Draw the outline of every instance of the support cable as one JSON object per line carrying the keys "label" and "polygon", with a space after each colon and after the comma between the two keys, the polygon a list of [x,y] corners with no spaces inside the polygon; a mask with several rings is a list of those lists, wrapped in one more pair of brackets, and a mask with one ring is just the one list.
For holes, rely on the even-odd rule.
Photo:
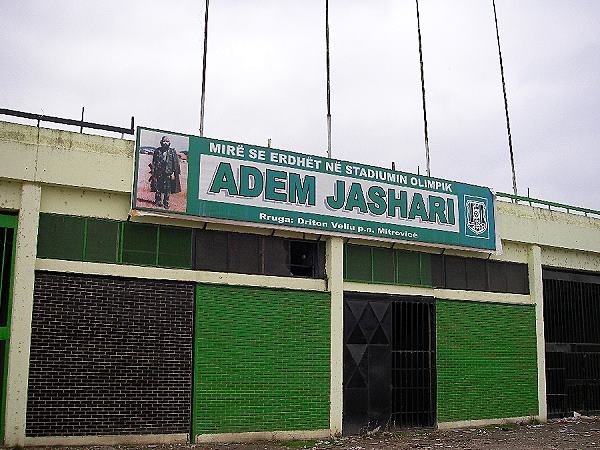
{"label": "support cable", "polygon": [[500,42],[498,22],[497,18],[495,0],[492,0],[495,24],[498,51],[502,85],[504,99],[504,103],[509,149],[512,174],[513,191],[515,196],[517,195],[517,186],[516,175],[512,142],[512,138],[510,126],[508,104],[504,73],[503,65],[503,61]]}
{"label": "support cable", "polygon": [[325,19],[326,25],[325,29],[326,33],[326,60],[327,82],[327,157],[331,159],[331,113],[330,90],[330,59],[329,36],[329,0],[325,0],[325,12],[326,16]]}
{"label": "support cable", "polygon": [[417,25],[418,35],[418,43],[420,62],[421,85],[422,89],[422,104],[423,108],[424,130],[424,139],[426,155],[426,164],[427,176],[430,176],[430,155],[428,137],[428,129],[426,109],[425,81],[424,74],[423,54],[422,49],[422,40],[420,24],[419,4],[418,0],[415,0],[416,2]]}
{"label": "support cable", "polygon": [[205,103],[205,96],[206,76],[207,54],[208,23],[209,5],[209,0],[206,0],[205,9],[204,34],[203,60],[202,75],[201,100],[200,118],[199,131],[199,136],[202,137],[204,133],[204,125]]}

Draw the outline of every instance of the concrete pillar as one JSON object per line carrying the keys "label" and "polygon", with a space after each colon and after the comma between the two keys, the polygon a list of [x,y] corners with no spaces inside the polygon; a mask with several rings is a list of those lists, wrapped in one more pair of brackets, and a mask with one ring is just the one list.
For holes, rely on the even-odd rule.
{"label": "concrete pillar", "polygon": [[342,430],[343,390],[343,300],[344,291],[343,284],[343,250],[344,244],[342,238],[332,237],[327,240],[326,253],[326,269],[327,273],[328,289],[331,295],[331,353],[330,402],[330,429],[332,434],[340,434]]}
{"label": "concrete pillar", "polygon": [[539,417],[540,421],[547,421],[546,383],[545,362],[545,347],[543,297],[542,265],[541,262],[541,248],[535,245],[530,247],[528,254],[529,287],[531,299],[535,302],[536,308],[536,333],[537,343],[538,389]]}
{"label": "concrete pillar", "polygon": [[6,392],[5,437],[5,447],[24,446],[25,432],[29,365],[35,266],[37,251],[37,241],[41,193],[41,186],[29,183],[24,183],[21,190],[21,206],[18,218],[11,318],[8,369]]}

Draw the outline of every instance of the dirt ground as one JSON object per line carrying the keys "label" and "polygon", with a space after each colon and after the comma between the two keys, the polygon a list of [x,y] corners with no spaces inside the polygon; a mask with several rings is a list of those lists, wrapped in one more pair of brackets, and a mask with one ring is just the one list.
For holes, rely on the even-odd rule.
{"label": "dirt ground", "polygon": [[150,445],[140,446],[110,446],[72,447],[72,449],[99,450],[136,450],[140,449],[165,450],[215,450],[219,449],[234,450],[279,450],[304,448],[311,449],[377,450],[384,449],[394,450],[405,449],[462,449],[466,450],[485,449],[510,450],[525,449],[600,449],[600,417],[593,418],[565,419],[552,421],[546,424],[515,424],[437,431],[416,430],[391,433],[380,433],[363,436],[345,437],[321,441],[313,441],[259,442],[247,444]]}

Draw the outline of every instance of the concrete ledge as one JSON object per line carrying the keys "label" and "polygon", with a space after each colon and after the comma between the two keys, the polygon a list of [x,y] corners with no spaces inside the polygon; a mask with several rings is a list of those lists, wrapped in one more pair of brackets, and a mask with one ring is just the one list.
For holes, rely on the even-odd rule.
{"label": "concrete ledge", "polygon": [[532,300],[530,295],[505,293],[498,293],[478,291],[455,290],[445,289],[435,289],[434,294],[435,298],[451,300],[500,303],[515,304],[534,305],[534,301]]}
{"label": "concrete ledge", "polygon": [[410,286],[368,283],[352,282],[344,282],[344,291],[397,295],[434,297],[438,299],[481,302],[533,305],[534,303],[530,295],[476,291],[457,290]]}
{"label": "concrete ledge", "polygon": [[326,281],[319,279],[298,278],[214,272],[199,271],[183,269],[173,269],[116,264],[111,264],[45,259],[36,259],[36,270],[111,276],[150,279],[157,279],[206,283],[286,289],[322,291],[327,291]]}
{"label": "concrete ledge", "polygon": [[71,446],[94,445],[118,445],[141,444],[163,444],[188,443],[189,434],[157,434],[155,435],[105,435],[83,436],[59,436],[37,437],[25,437],[25,446]]}
{"label": "concrete ledge", "polygon": [[344,282],[344,291],[371,293],[377,293],[395,295],[420,296],[427,296],[431,297],[434,296],[434,289],[432,288],[401,285],[368,283],[356,282]]}
{"label": "concrete ledge", "polygon": [[201,434],[196,436],[196,443],[222,443],[245,442],[273,440],[310,439],[323,439],[330,438],[332,434],[330,430],[307,430],[303,431],[283,431],[261,432],[228,433],[214,434]]}
{"label": "concrete ledge", "polygon": [[489,419],[471,420],[451,422],[446,422],[438,423],[437,428],[441,430],[445,430],[458,428],[475,427],[480,427],[490,425],[498,425],[510,423],[528,423],[533,419],[541,421],[539,416],[525,416],[523,417],[518,417],[494,419]]}

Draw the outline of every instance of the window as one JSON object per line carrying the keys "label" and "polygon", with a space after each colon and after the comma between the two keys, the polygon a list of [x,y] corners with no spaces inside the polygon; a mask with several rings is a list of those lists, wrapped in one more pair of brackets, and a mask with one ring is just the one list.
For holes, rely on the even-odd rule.
{"label": "window", "polygon": [[324,278],[324,263],[325,255],[323,243],[319,242],[249,234],[208,230],[197,230],[195,234],[195,258],[194,269],[199,270],[283,276],[290,276],[320,278]]}
{"label": "window", "polygon": [[490,260],[479,258],[468,258],[446,255],[432,255],[432,274],[434,286],[440,288],[506,293],[529,294],[528,279],[528,269],[526,264]]}
{"label": "window", "polygon": [[373,282],[388,283],[394,283],[396,274],[395,253],[393,249],[385,248],[372,248],[372,255],[373,277]]}
{"label": "window", "polygon": [[525,294],[529,294],[527,264],[488,260],[481,258],[469,258],[440,254],[433,254],[395,249],[345,244],[344,273],[345,280],[352,281],[420,286],[429,286],[450,289]]}
{"label": "window", "polygon": [[289,240],[289,262],[288,266],[290,271],[293,276],[308,277],[316,277],[315,272],[320,272],[322,269],[319,264],[318,242]]}
{"label": "window", "polygon": [[228,260],[228,271],[239,273],[258,274],[263,273],[261,266],[261,249],[260,240],[261,236],[251,234],[229,233],[227,250]]}
{"label": "window", "polygon": [[79,261],[83,260],[85,228],[85,218],[62,215],[48,214],[41,214],[39,224],[38,247],[38,256],[42,258],[47,258],[71,260]]}
{"label": "window", "polygon": [[126,264],[143,265],[157,265],[156,251],[157,247],[158,226],[151,224],[145,224],[129,222],[124,222],[123,228],[122,262]]}
{"label": "window", "polygon": [[118,258],[119,236],[120,231],[119,222],[115,221],[88,218],[86,222],[87,227],[86,232],[84,261],[108,263],[116,263]]}
{"label": "window", "polygon": [[430,254],[379,247],[371,247],[351,244],[347,244],[345,248],[344,269],[344,278],[349,281],[361,281],[379,283],[389,283],[422,286],[431,286],[431,263]]}
{"label": "window", "polygon": [[186,268],[191,269],[191,248],[192,229],[173,227],[160,225],[129,222],[123,222],[122,263],[127,264],[144,265],[174,268]]}
{"label": "window", "polygon": [[228,233],[205,230],[197,230],[195,237],[195,260],[194,269],[200,270],[226,272],[228,268],[227,263],[228,248],[227,241]]}
{"label": "window", "polygon": [[181,268],[191,268],[192,252],[192,229],[130,222],[52,214],[40,214],[38,242],[38,257],[56,259],[108,263],[116,263]]}
{"label": "window", "polygon": [[396,251],[397,271],[397,284],[418,285],[426,284],[422,282],[420,260],[423,255],[422,253],[399,250]]}
{"label": "window", "polygon": [[345,279],[355,281],[372,281],[372,266],[371,247],[361,246],[349,244],[345,246],[344,268],[345,266]]}
{"label": "window", "polygon": [[191,268],[192,264],[192,229],[175,227],[159,226],[159,233],[158,258],[158,266],[164,267],[181,268]]}

